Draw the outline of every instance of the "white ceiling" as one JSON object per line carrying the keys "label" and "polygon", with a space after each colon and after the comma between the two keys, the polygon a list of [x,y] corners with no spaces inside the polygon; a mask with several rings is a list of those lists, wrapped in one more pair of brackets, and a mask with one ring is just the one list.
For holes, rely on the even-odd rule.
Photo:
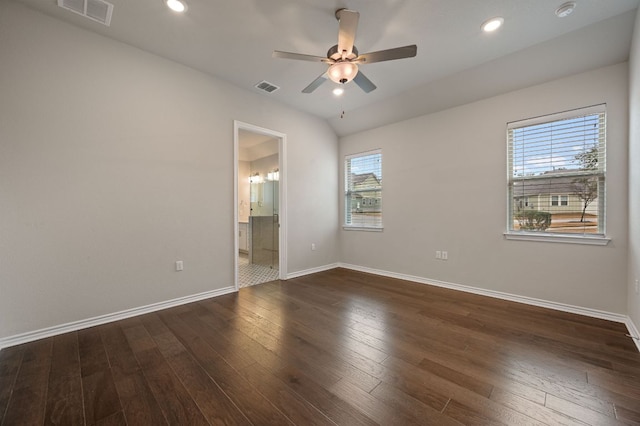
{"label": "white ceiling", "polygon": [[[328,120],[338,134],[342,135],[426,113],[581,71],[626,60],[634,23],[633,12],[640,0],[580,0],[574,13],[562,20],[553,13],[564,0],[187,0],[188,10],[183,16],[170,11],[161,0],[110,0],[114,5],[111,27],[107,27],[57,7],[56,0],[17,0],[49,15],[216,76],[243,88],[263,94],[254,85],[264,79],[282,88],[278,91],[262,95]],[[329,81],[310,95],[300,91],[327,68],[324,64],[271,58],[273,49],[323,56],[337,41],[337,23],[333,12],[343,6],[361,13],[355,44],[362,53],[412,44],[419,45],[416,58],[365,65],[360,68],[379,88],[367,95],[350,82],[341,98],[334,97],[330,91],[336,84]],[[480,31],[481,23],[492,16],[504,16],[505,26],[497,33],[485,34]]]}

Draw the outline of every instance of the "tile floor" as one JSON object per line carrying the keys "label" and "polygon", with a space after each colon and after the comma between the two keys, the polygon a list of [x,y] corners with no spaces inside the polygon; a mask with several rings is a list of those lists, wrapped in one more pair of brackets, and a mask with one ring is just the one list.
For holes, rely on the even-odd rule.
{"label": "tile floor", "polygon": [[277,267],[273,268],[273,269],[263,265],[249,264],[248,255],[240,253],[238,261],[238,284],[240,288],[271,281],[277,280],[279,275],[279,271]]}

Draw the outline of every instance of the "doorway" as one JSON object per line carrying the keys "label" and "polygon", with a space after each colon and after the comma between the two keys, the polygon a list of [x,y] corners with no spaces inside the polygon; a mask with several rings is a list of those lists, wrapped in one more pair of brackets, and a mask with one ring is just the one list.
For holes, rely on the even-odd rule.
{"label": "doorway", "polygon": [[235,289],[286,278],[286,238],[286,205],[285,158],[286,136],[281,133],[242,122],[234,121],[235,201]]}

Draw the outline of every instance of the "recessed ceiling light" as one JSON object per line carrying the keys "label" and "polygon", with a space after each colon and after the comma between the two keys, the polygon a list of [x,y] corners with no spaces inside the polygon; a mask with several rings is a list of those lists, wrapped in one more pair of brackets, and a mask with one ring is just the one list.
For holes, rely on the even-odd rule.
{"label": "recessed ceiling light", "polygon": [[344,89],[340,87],[337,87],[333,89],[333,94],[336,96],[340,96],[344,93]]}
{"label": "recessed ceiling light", "polygon": [[576,6],[576,2],[570,1],[572,2],[567,2],[561,5],[555,12],[556,15],[561,18],[567,17],[569,15],[575,10]]}
{"label": "recessed ceiling light", "polygon": [[505,20],[501,17],[494,17],[484,22],[481,27],[484,32],[491,32],[495,31],[503,25],[504,21]]}
{"label": "recessed ceiling light", "polygon": [[187,7],[186,2],[183,0],[165,0],[165,4],[173,11],[182,13],[182,12],[186,11]]}

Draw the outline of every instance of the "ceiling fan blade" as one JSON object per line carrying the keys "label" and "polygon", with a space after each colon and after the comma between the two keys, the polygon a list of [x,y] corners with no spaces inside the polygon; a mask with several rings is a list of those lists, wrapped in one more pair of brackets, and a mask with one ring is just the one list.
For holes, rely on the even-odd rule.
{"label": "ceiling fan blade", "polygon": [[325,72],[317,78],[305,88],[302,91],[302,93],[311,93],[315,90],[321,85],[328,79],[327,73]]}
{"label": "ceiling fan blade", "polygon": [[335,13],[339,21],[338,50],[342,56],[343,51],[346,51],[346,56],[352,55],[359,17],[359,12],[346,9],[340,9]]}
{"label": "ceiling fan blade", "polygon": [[353,62],[360,63],[372,63],[406,58],[415,57],[417,53],[417,45],[409,45],[407,46],[363,54],[359,55]]}
{"label": "ceiling fan blade", "polygon": [[368,93],[376,89],[376,85],[369,80],[361,71],[359,71],[356,76],[355,78],[354,76],[353,82],[359,86],[365,93]]}
{"label": "ceiling fan blade", "polygon": [[272,57],[275,58],[290,59],[297,60],[301,60],[315,62],[333,63],[334,61],[326,57],[322,57],[310,55],[295,53],[279,51],[273,51]]}

